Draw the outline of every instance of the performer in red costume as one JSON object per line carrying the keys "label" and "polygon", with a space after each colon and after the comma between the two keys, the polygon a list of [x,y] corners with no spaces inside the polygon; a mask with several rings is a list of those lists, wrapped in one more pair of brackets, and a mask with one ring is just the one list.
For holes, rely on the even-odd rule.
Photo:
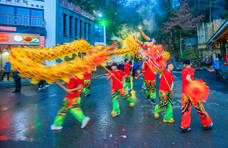
{"label": "performer in red costume", "polygon": [[147,99],[150,99],[151,103],[154,104],[155,104],[156,92],[156,73],[152,71],[151,67],[149,66],[148,62],[144,62],[143,66],[144,72],[145,70],[144,74],[144,78],[146,83],[146,89]]}
{"label": "performer in red costume", "polygon": [[207,130],[211,129],[213,126],[213,124],[210,117],[207,112],[206,112],[202,102],[191,99],[191,97],[186,95],[185,90],[186,92],[186,87],[194,78],[194,70],[191,66],[190,60],[185,60],[184,63],[184,69],[182,72],[182,93],[182,101],[181,105],[182,111],[182,119],[180,127],[181,127],[183,133],[184,132],[190,132],[191,130],[190,126],[191,118],[191,111],[192,105],[194,106],[200,118],[204,129]]}
{"label": "performer in red costume", "polygon": [[81,128],[85,128],[90,120],[90,118],[85,116],[80,106],[81,100],[80,94],[82,93],[84,84],[83,83],[83,79],[80,78],[76,76],[72,76],[69,81],[66,88],[60,81],[55,82],[60,86],[60,87],[64,89],[67,93],[62,103],[61,107],[58,112],[55,118],[54,122],[51,126],[51,129],[54,130],[59,130],[63,128],[62,125],[64,121],[67,111],[70,111],[75,118],[81,123]]}
{"label": "performer in red costume", "polygon": [[131,87],[130,76],[131,78],[131,68],[132,66],[126,58],[125,62],[124,69],[126,80],[125,78],[124,87],[124,91],[127,92],[128,92],[128,91]]}
{"label": "performer in red costume", "polygon": [[84,75],[84,88],[83,92],[87,98],[90,94],[89,92],[91,83],[91,78],[92,74],[89,72],[85,72]]}
{"label": "performer in red costume", "polygon": [[124,94],[123,88],[123,84],[122,83],[124,80],[124,73],[123,71],[118,69],[116,63],[113,63],[111,67],[112,71],[110,71],[107,77],[107,79],[112,81],[112,99],[113,105],[111,114],[114,118],[115,117],[119,115],[120,115],[119,99],[119,95],[122,96],[123,99],[128,102],[130,107],[133,107],[135,102],[133,98],[128,94]]}

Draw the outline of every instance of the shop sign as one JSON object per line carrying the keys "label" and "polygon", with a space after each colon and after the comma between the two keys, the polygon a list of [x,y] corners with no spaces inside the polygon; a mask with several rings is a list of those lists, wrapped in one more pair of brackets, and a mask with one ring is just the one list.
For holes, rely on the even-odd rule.
{"label": "shop sign", "polygon": [[45,37],[44,36],[40,36],[39,40],[40,42],[40,47],[43,48],[45,47]]}
{"label": "shop sign", "polygon": [[2,26],[0,26],[0,30],[3,31],[16,31],[16,27]]}
{"label": "shop sign", "polygon": [[40,36],[35,34],[29,34],[13,33],[1,33],[0,31],[0,44],[5,45],[3,44],[12,45],[34,45],[39,46],[40,44],[40,39],[39,41]]}
{"label": "shop sign", "polygon": [[5,42],[9,40],[9,37],[7,36],[3,36],[5,35],[1,36],[0,34],[0,42]]}

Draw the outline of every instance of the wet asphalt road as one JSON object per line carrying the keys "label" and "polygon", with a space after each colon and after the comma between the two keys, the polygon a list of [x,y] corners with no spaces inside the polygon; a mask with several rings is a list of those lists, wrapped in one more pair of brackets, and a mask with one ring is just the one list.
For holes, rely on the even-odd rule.
{"label": "wet asphalt road", "polygon": [[154,105],[151,105],[146,99],[144,92],[141,88],[142,83],[142,79],[134,80],[134,89],[136,90],[137,102],[134,108],[129,108],[127,103],[122,100],[120,101],[121,115],[113,119],[110,114],[112,105],[110,84],[105,77],[99,77],[92,80],[91,91],[91,95],[87,98],[83,96],[82,106],[84,113],[92,119],[87,128],[81,129],[79,124],[69,112],[63,125],[63,129],[59,131],[51,131],[50,127],[59,108],[62,100],[65,94],[58,86],[54,85],[45,90],[37,92],[37,86],[28,86],[24,87],[21,94],[11,94],[12,89],[0,89],[0,147],[9,148],[61,148],[126,148],[142,147],[163,148],[171,147],[180,148],[196,148],[200,147],[217,148],[228,147],[228,86],[222,82],[216,81],[214,73],[204,72],[197,72],[195,77],[201,78],[209,84],[210,90],[209,98],[205,104],[205,108],[211,117],[215,125],[212,131],[203,131],[199,118],[194,108],[192,112],[191,132],[186,134],[181,134],[179,128],[181,117],[181,111],[180,107],[181,97],[181,76],[179,72],[175,72],[174,109],[174,117],[176,121],[174,124],[163,124],[161,116],[159,120],[154,119],[153,114]]}

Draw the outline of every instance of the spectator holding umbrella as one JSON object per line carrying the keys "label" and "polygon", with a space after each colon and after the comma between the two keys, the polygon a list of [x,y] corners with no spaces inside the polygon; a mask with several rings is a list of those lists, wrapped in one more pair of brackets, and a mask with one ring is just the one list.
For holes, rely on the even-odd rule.
{"label": "spectator holding umbrella", "polygon": [[18,71],[14,71],[13,73],[13,77],[15,82],[16,87],[14,92],[13,90],[13,93],[17,93],[21,91],[21,77],[19,76],[19,72]]}
{"label": "spectator holding umbrella", "polygon": [[11,71],[11,65],[9,61],[7,61],[4,67],[4,72],[1,78],[1,80],[2,82],[5,76],[6,75],[7,75],[7,79],[9,82],[9,75]]}

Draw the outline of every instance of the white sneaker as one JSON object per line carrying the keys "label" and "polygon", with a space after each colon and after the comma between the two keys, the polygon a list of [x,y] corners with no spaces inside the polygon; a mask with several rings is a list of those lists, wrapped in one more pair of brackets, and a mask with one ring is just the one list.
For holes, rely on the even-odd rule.
{"label": "white sneaker", "polygon": [[81,128],[85,128],[90,120],[90,118],[89,117],[85,117],[81,124]]}
{"label": "white sneaker", "polygon": [[52,125],[51,126],[51,130],[60,130],[64,127],[60,126],[55,126],[54,124]]}

